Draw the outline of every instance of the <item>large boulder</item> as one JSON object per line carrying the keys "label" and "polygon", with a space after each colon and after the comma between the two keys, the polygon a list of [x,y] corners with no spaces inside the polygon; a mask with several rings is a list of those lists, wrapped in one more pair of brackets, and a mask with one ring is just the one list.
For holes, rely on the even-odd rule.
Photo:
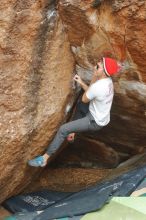
{"label": "large boulder", "polygon": [[13,1],[5,0],[2,5],[0,14],[1,20],[0,48],[1,52],[0,59],[1,64],[0,87],[1,94],[0,101],[0,136],[1,140],[0,145],[0,159],[1,163],[0,170],[0,202],[9,196],[19,192],[28,184],[38,171],[30,169],[27,165],[27,160],[32,158],[38,154],[42,153],[49,142],[52,139],[60,124],[65,120],[66,110],[72,98],[72,76],[74,68],[74,60],[70,48],[67,35],[64,31],[64,27],[53,4],[49,1],[35,1],[31,0],[27,1]]}

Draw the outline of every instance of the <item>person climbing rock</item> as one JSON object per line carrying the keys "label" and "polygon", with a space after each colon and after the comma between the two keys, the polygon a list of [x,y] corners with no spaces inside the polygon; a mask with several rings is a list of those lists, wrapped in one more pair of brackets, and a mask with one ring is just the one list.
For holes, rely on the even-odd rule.
{"label": "person climbing rock", "polygon": [[71,142],[74,138],[76,133],[95,131],[99,130],[105,126],[110,122],[110,112],[112,104],[114,93],[113,83],[111,77],[112,75],[116,74],[119,70],[119,66],[118,62],[114,59],[106,57],[103,57],[96,65],[94,68],[92,78],[89,86],[82,80],[80,76],[76,74],[73,79],[78,83],[79,83],[84,92],[80,100],[78,101],[75,114],[73,120],[62,125],[60,127],[52,142],[49,145],[46,151],[46,153],[41,156],[38,156],[33,159],[28,161],[28,165],[36,167],[45,167],[49,159],[60,147],[63,142],[66,138]]}

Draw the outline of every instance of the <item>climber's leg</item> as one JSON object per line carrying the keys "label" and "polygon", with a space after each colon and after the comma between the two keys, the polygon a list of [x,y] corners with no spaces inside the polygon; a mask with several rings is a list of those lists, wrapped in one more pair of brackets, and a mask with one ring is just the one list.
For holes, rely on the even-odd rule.
{"label": "climber's leg", "polygon": [[98,125],[97,125],[90,112],[88,112],[88,113],[84,118],[76,120],[63,124],[59,129],[53,140],[49,145],[45,154],[34,159],[29,161],[28,164],[31,166],[40,166],[42,167],[46,165],[49,158],[51,156],[58,150],[63,142],[67,136],[69,134],[73,132],[78,132],[95,131],[100,130],[102,127]]}

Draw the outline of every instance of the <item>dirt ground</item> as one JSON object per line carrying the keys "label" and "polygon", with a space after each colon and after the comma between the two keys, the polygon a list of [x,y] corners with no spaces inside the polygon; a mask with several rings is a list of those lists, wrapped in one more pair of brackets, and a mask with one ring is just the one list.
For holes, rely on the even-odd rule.
{"label": "dirt ground", "polygon": [[57,169],[48,168],[42,173],[40,178],[36,179],[38,180],[33,182],[35,183],[31,183],[30,186],[26,188],[25,192],[30,192],[40,190],[43,188],[51,190],[69,192],[73,192],[78,191],[87,187],[95,184],[102,179],[108,175],[111,171],[110,169],[96,169],[70,168],[55,168]]}

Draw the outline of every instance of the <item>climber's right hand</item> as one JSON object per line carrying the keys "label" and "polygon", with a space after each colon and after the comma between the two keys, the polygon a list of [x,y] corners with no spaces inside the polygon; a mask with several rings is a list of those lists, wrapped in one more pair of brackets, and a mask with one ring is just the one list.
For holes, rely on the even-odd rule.
{"label": "climber's right hand", "polygon": [[80,84],[82,84],[83,81],[82,81],[81,77],[77,74],[76,74],[73,79]]}

